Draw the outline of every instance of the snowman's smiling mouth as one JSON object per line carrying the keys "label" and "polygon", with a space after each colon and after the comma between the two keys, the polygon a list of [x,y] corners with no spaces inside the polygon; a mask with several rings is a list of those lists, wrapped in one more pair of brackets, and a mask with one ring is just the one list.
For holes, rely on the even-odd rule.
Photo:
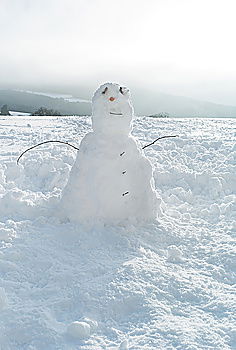
{"label": "snowman's smiling mouth", "polygon": [[124,114],[120,113],[110,112],[110,114],[115,115],[119,115],[120,116]]}

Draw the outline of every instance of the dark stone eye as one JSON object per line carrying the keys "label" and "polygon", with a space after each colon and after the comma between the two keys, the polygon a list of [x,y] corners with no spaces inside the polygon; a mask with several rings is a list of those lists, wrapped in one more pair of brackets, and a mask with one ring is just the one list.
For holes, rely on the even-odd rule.
{"label": "dark stone eye", "polygon": [[124,94],[121,86],[119,89],[120,93]]}
{"label": "dark stone eye", "polygon": [[105,94],[107,92],[108,88],[107,86],[102,93],[103,94]]}

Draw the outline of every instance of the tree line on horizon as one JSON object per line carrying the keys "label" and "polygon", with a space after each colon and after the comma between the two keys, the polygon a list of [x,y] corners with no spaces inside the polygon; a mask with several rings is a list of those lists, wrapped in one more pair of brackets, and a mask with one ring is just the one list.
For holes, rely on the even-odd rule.
{"label": "tree line on horizon", "polygon": [[[45,107],[41,107],[35,111],[30,115],[33,116],[61,116],[61,113],[59,111],[52,109],[48,109]],[[9,116],[11,115],[7,104],[5,104],[1,107],[0,114],[0,115],[5,116]]]}

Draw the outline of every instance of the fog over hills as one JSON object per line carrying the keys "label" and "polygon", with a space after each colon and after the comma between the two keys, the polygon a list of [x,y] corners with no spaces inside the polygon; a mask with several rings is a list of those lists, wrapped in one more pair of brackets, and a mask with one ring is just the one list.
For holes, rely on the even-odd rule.
{"label": "fog over hills", "polygon": [[[139,116],[144,115],[152,115],[165,112],[169,114],[172,117],[207,117],[212,118],[216,117],[221,118],[236,118],[236,106],[228,106],[205,101],[197,100],[188,97],[178,96],[157,92],[133,89],[132,92],[132,99],[135,109],[135,114]],[[27,91],[5,90],[0,90],[0,106],[7,104],[9,109],[24,112],[32,113],[40,107],[44,107],[57,110],[63,115],[91,115],[91,106],[89,93],[85,93],[88,101],[78,99],[82,96],[85,100],[85,94],[83,90],[79,96],[72,96],[69,98],[63,94],[57,94],[41,92],[34,93]]]}
{"label": "fog over hills", "polygon": [[158,113],[165,112],[174,117],[208,117],[212,118],[216,117],[221,118],[229,117],[232,118],[236,117],[236,106],[231,106],[213,103],[212,102],[204,101],[182,96],[171,95],[158,92],[159,93],[150,92],[143,94],[143,92],[139,90],[133,98],[134,103],[137,114],[146,115],[154,114]]}

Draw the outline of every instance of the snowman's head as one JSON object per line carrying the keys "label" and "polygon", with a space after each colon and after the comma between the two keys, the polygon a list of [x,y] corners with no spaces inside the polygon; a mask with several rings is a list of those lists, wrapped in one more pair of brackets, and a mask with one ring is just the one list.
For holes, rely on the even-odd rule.
{"label": "snowman's head", "polygon": [[92,120],[93,128],[95,132],[100,132],[104,134],[121,134],[128,135],[131,130],[131,121],[133,117],[133,108],[130,100],[130,96],[129,89],[118,84],[112,83],[106,83],[99,87],[96,91],[93,97],[92,102],[93,111]]}

